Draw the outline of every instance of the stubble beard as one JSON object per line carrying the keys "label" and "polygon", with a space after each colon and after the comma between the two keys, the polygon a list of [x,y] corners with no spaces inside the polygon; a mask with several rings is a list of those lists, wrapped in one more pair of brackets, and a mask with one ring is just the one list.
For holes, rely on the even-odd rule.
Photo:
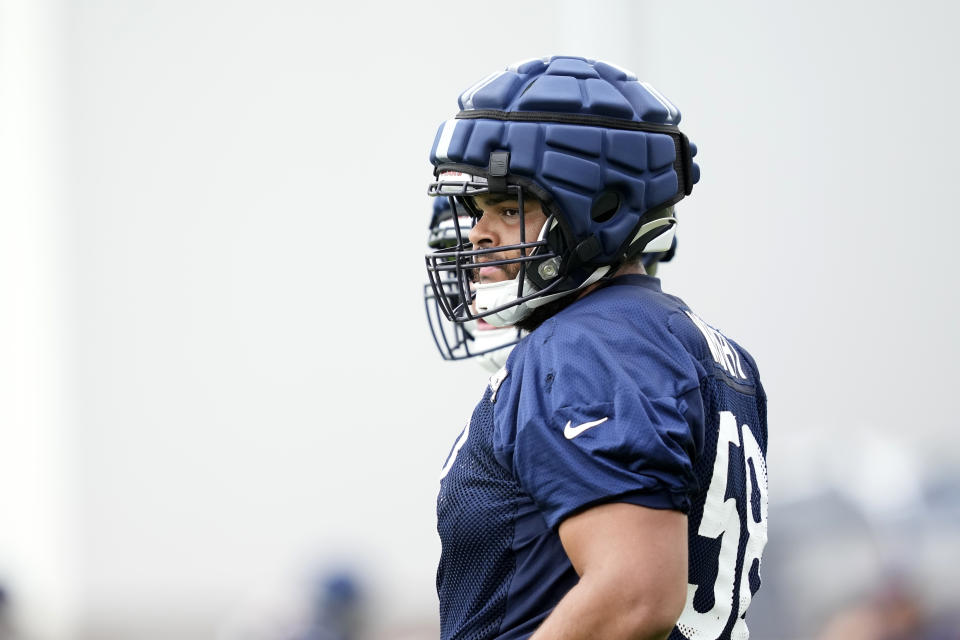
{"label": "stubble beard", "polygon": [[[521,263],[511,263],[497,266],[498,276],[503,276],[495,279],[486,278],[486,281],[480,281],[479,268],[483,266],[483,263],[476,263],[477,267],[472,270],[471,277],[471,281],[477,284],[492,284],[509,280],[514,280],[520,272],[521,268]],[[487,257],[488,261],[520,258],[520,252],[510,252],[510,254],[491,254]]]}
{"label": "stubble beard", "polygon": [[[514,326],[526,332],[531,332],[538,327],[546,320],[577,300],[577,295],[567,295],[534,309],[527,317],[516,322]],[[521,263],[511,263],[498,267],[498,275],[503,275],[495,280],[489,278],[482,284],[492,284],[516,279],[521,269]],[[512,259],[520,257],[520,251],[510,253],[510,255],[490,254],[488,260]],[[473,270],[472,279],[473,283],[479,283],[479,268]]]}

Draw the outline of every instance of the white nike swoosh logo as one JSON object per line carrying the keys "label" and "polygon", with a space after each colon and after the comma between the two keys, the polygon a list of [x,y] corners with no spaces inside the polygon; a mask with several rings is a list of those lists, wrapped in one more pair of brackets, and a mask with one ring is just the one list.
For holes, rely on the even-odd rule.
{"label": "white nike swoosh logo", "polygon": [[600,420],[584,423],[575,427],[571,427],[571,421],[568,421],[563,431],[564,435],[567,439],[572,439],[589,429],[605,422],[609,419],[609,417],[605,417]]}

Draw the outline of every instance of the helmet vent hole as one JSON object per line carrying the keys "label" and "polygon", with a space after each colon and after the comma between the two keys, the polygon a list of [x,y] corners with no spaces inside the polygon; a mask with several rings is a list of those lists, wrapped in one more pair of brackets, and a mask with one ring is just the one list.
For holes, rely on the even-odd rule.
{"label": "helmet vent hole", "polygon": [[616,192],[610,191],[605,191],[599,195],[592,205],[591,212],[591,218],[596,222],[604,222],[612,218],[618,212],[620,205],[620,197]]}

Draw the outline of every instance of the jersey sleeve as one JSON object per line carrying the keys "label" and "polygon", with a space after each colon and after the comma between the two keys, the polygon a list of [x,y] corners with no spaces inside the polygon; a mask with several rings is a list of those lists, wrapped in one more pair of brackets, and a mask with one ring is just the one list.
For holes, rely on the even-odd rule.
{"label": "jersey sleeve", "polygon": [[524,369],[522,401],[517,408],[512,454],[513,472],[539,508],[550,527],[556,527],[565,518],[591,506],[607,502],[625,502],[655,508],[689,511],[690,495],[697,489],[693,463],[702,427],[698,378],[667,350],[658,345],[637,341],[626,348],[624,343],[610,344],[593,336],[564,335],[559,331],[549,339],[537,364]]}

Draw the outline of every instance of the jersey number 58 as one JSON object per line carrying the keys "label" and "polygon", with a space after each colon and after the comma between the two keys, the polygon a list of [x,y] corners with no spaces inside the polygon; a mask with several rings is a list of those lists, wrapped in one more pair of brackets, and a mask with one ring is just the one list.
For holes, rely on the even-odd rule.
{"label": "jersey number 58", "polygon": [[[678,631],[688,640],[715,640],[721,637],[733,614],[736,600],[737,618],[728,637],[732,640],[745,640],[750,636],[743,616],[752,598],[749,574],[754,565],[758,564],[767,539],[767,487],[766,464],[759,445],[748,426],[738,427],[737,420],[733,413],[724,410],[720,415],[716,458],[699,528],[697,532],[699,536],[713,540],[721,538],[716,577],[713,586],[713,605],[709,610],[701,612],[694,609],[694,598],[698,589],[709,589],[709,584],[688,584],[687,604],[677,624]],[[732,492],[736,497],[727,497],[731,464],[730,447],[743,453],[744,488],[731,487]],[[756,489],[750,475],[751,466],[756,477]],[[759,502],[759,513],[755,513],[754,501]],[[746,527],[746,536],[741,536],[741,527]],[[754,490],[759,491],[759,501],[754,495]],[[739,594],[734,593],[739,583]],[[740,555],[744,561],[738,563]]]}

